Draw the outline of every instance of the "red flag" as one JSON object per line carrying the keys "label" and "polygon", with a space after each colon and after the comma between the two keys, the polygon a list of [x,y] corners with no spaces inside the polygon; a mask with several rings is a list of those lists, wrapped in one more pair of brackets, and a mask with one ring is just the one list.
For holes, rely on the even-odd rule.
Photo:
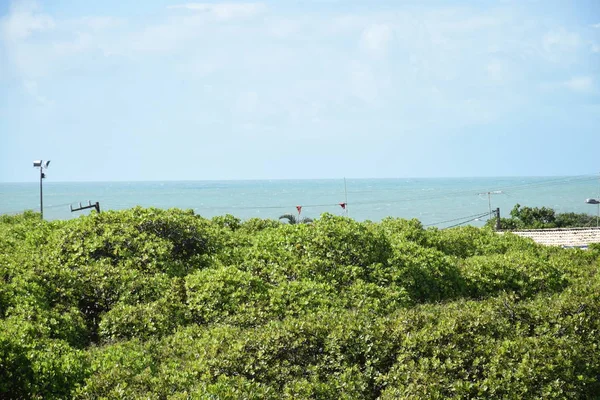
{"label": "red flag", "polygon": [[343,209],[345,210],[346,206],[346,203],[339,203],[339,204],[342,208]]}
{"label": "red flag", "polygon": [[303,206],[296,206],[296,208],[299,214],[301,213],[302,207]]}

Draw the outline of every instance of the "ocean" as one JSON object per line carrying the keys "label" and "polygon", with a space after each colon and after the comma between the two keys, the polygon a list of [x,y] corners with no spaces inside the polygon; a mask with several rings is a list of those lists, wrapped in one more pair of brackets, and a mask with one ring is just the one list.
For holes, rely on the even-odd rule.
{"label": "ocean", "polygon": [[[508,216],[514,205],[552,207],[558,212],[575,212],[596,215],[597,206],[586,204],[584,199],[600,197],[599,176],[586,175],[569,177],[530,177],[383,179],[271,180],[217,181],[113,182],[63,183],[45,180],[43,188],[44,200],[44,218],[50,220],[75,218],[91,211],[71,211],[70,206],[86,205],[88,201],[100,203],[101,210],[117,210],[130,208],[135,206],[192,209],[198,214],[208,218],[218,215],[231,214],[242,219],[255,217],[276,219],[283,214],[297,214],[297,206],[301,206],[301,217],[315,218],[326,212],[338,215],[346,215],[357,220],[378,221],[386,217],[417,218],[424,224],[446,227],[463,222],[478,226],[483,225],[488,216],[476,217],[498,207],[502,216]],[[15,214],[29,209],[39,211],[39,181],[24,183],[0,183],[0,214]],[[347,203],[345,210],[341,203]]]}

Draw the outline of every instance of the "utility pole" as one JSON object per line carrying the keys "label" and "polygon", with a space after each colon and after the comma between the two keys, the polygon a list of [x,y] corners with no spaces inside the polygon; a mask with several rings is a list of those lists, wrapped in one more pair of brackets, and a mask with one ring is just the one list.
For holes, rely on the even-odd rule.
{"label": "utility pole", "polygon": [[346,179],[344,176],[344,181],[345,199],[345,207],[346,216],[349,217],[348,203],[347,190]]}
{"label": "utility pole", "polygon": [[483,195],[487,195],[488,197],[488,201],[489,213],[490,217],[489,217],[490,219],[492,214],[491,199],[491,195],[496,194],[504,194],[504,192],[502,191],[489,191],[487,192],[479,193],[479,196]]}
{"label": "utility pole", "polygon": [[500,209],[499,207],[495,209],[496,218],[496,222],[495,229],[496,231],[500,231],[501,230],[500,215]]}

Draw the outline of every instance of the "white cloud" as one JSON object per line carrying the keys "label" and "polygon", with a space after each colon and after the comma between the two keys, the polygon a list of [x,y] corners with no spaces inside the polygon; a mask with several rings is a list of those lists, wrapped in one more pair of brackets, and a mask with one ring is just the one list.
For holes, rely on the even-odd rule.
{"label": "white cloud", "polygon": [[57,18],[44,12],[39,3],[28,1],[14,1],[11,6],[8,14],[0,20],[0,35],[6,54],[6,69],[26,83],[24,87],[39,100],[43,98],[35,94],[37,89],[31,82],[38,82],[42,79],[72,68],[74,64],[90,66],[97,65],[97,60],[93,60],[88,56],[93,53],[107,56],[113,53],[113,48],[123,48],[123,30],[117,31],[117,26],[127,28],[123,19],[111,17],[81,16],[70,18]]}
{"label": "white cloud", "polygon": [[335,16],[329,21],[327,25],[330,31],[334,33],[341,34],[351,32],[362,29],[368,24],[373,22],[369,17],[361,15],[347,15]]}
{"label": "white cloud", "polygon": [[123,47],[125,53],[130,49],[134,51],[147,52],[167,53],[179,51],[188,51],[193,54],[195,45],[190,47],[190,43],[210,36],[220,35],[224,32],[218,30],[220,29],[209,22],[227,22],[242,19],[247,19],[258,15],[267,8],[263,3],[221,3],[217,4],[201,3],[184,4],[169,6],[168,9],[180,9],[194,11],[189,13],[170,15],[157,23],[145,26],[139,31],[130,33],[128,39],[123,41],[119,47]]}
{"label": "white cloud", "polygon": [[574,77],[564,82],[563,85],[569,89],[576,92],[583,93],[588,93],[593,91],[594,87],[594,81],[592,77],[588,76],[577,76],[579,77]]}
{"label": "white cloud", "polygon": [[216,4],[206,3],[189,3],[170,6],[167,8],[174,9],[184,9],[211,14],[211,15],[220,20],[228,20],[242,18],[249,18],[257,15],[266,10],[266,5],[262,3],[220,3]]}
{"label": "white cloud", "polygon": [[39,93],[38,85],[36,81],[28,80],[27,80],[23,82],[24,87],[27,93],[31,96],[39,103],[43,105],[51,105],[53,101],[51,101],[44,96]]}
{"label": "white cloud", "polygon": [[235,108],[239,113],[252,115],[256,112],[259,105],[259,97],[257,93],[253,91],[245,92],[238,95],[235,104]]}
{"label": "white cloud", "polygon": [[542,55],[546,60],[559,65],[567,65],[576,63],[580,56],[580,51],[586,44],[578,32],[570,31],[563,28],[559,28],[545,33],[542,38],[541,43],[541,47]]}
{"label": "white cloud", "polygon": [[600,45],[595,43],[594,42],[591,46],[591,52],[594,53],[600,53]]}
{"label": "white cloud", "polygon": [[491,61],[486,67],[487,72],[490,79],[495,82],[502,82],[504,79],[504,71],[503,64],[496,60],[495,61]]}
{"label": "white cloud", "polygon": [[128,39],[121,44],[122,50],[120,51],[126,52],[130,49],[134,51],[145,52],[169,52],[180,49],[184,49],[191,39],[195,38],[200,36],[204,22],[201,16],[181,16],[169,18],[165,21],[158,24],[146,26],[140,31],[130,33]]}
{"label": "white cloud", "polygon": [[278,18],[267,21],[267,27],[270,33],[274,36],[278,38],[287,38],[296,34],[301,31],[302,25],[299,21],[289,18]]}
{"label": "white cloud", "polygon": [[[283,120],[286,115],[293,121],[326,119],[354,109],[364,109],[384,113],[390,105],[404,110],[405,118],[419,124],[423,112],[427,113],[433,103],[437,112],[455,120],[478,121],[477,114],[486,122],[503,110],[497,111],[500,103],[508,110],[515,105],[514,96],[534,97],[530,87],[537,87],[542,79],[552,82],[552,91],[594,91],[594,79],[579,76],[563,83],[564,77],[586,72],[580,69],[553,75],[556,65],[548,65],[548,59],[561,61],[565,51],[574,64],[596,48],[589,31],[546,30],[548,25],[534,24],[521,26],[519,18],[510,19],[494,10],[482,13],[465,7],[444,12],[428,7],[341,15],[335,12],[318,15],[309,13],[287,14],[266,13],[264,3],[188,3],[162,8],[163,15],[148,17],[132,16],[122,21],[109,17],[77,17],[67,20],[44,15],[37,7],[29,8],[32,21],[27,28],[16,29],[19,46],[9,53],[11,64],[17,65],[26,90],[41,103],[49,102],[37,89],[46,87],[44,79],[63,78],[73,64],[83,73],[96,72],[95,65],[105,63],[97,54],[115,54],[111,63],[125,71],[132,65],[147,65],[157,79],[173,72],[188,85],[212,85],[206,91],[228,99],[214,106],[231,110],[242,121]],[[223,22],[249,18],[259,16],[256,20],[240,24]],[[306,82],[318,82],[308,88]],[[495,95],[489,96],[490,85]],[[30,38],[35,32],[44,33]]]}
{"label": "white cloud", "polygon": [[102,30],[116,28],[124,25],[125,21],[119,18],[114,17],[98,16],[89,16],[80,18],[75,21],[76,25],[82,26],[92,30]]}
{"label": "white cloud", "polygon": [[360,43],[362,48],[374,54],[382,55],[386,53],[390,42],[393,36],[393,31],[389,25],[385,24],[377,24],[367,27],[362,33]]}
{"label": "white cloud", "polygon": [[581,43],[580,36],[576,33],[567,31],[563,28],[553,31],[548,32],[544,35],[543,40],[543,46],[546,51],[551,52],[560,52],[569,51],[574,49],[578,47]]}
{"label": "white cloud", "polygon": [[27,38],[35,32],[49,30],[54,28],[55,24],[54,20],[49,16],[39,13],[39,7],[36,3],[27,1],[17,2],[12,4],[10,12],[2,21],[1,26],[4,39],[9,42]]}
{"label": "white cloud", "polygon": [[350,64],[349,75],[351,86],[351,91],[354,96],[369,105],[374,105],[377,103],[379,91],[378,78],[367,65],[356,61],[354,61]]}
{"label": "white cloud", "polygon": [[48,48],[48,49],[52,50],[51,57],[68,57],[92,49],[96,46],[91,35],[86,33],[79,33],[76,37],[70,40],[53,42]]}
{"label": "white cloud", "polygon": [[435,21],[435,28],[445,33],[458,34],[472,34],[476,32],[484,32],[488,30],[502,26],[511,20],[511,15],[506,13],[502,13],[491,15],[473,15],[465,14],[465,10],[457,9],[449,9],[451,10],[428,16],[430,21]]}
{"label": "white cloud", "polygon": [[600,23],[597,23],[590,26],[594,27],[592,28],[600,29]]}

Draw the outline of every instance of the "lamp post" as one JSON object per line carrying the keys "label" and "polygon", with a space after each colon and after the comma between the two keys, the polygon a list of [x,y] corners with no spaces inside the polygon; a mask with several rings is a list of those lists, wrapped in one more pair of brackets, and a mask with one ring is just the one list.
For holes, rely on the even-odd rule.
{"label": "lamp post", "polygon": [[594,204],[598,205],[597,222],[597,227],[599,226],[600,212],[600,201],[599,199],[589,198],[585,200],[585,203],[590,204]]}
{"label": "lamp post", "polygon": [[36,160],[33,162],[33,166],[39,168],[40,172],[40,211],[42,221],[43,219],[43,179],[45,178],[45,174],[43,170],[48,168],[50,161],[50,160],[44,162],[43,160]]}

